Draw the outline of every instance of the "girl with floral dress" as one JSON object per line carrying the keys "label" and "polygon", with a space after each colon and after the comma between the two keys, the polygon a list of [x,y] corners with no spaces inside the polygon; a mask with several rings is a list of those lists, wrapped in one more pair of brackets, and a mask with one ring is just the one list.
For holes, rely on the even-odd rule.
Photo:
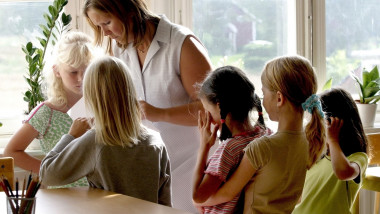
{"label": "girl with floral dress", "polygon": [[[67,113],[70,108],[82,97],[82,81],[85,69],[93,57],[94,50],[91,44],[93,40],[85,34],[78,32],[70,32],[62,36],[56,46],[53,55],[52,66],[46,65],[47,70],[45,78],[47,100],[36,107],[30,113],[19,130],[11,138],[4,151],[4,156],[8,156],[13,157],[16,165],[24,169],[32,172],[38,174],[40,168],[41,160],[34,157],[24,151],[34,139],[39,139],[42,152],[46,154],[53,148],[62,136],[68,132],[73,121]],[[88,186],[87,179],[81,179],[76,182],[66,186]]]}

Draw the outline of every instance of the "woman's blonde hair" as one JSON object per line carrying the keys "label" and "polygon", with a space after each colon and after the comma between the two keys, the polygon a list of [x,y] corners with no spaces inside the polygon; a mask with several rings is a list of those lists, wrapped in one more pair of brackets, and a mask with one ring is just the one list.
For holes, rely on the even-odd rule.
{"label": "woman's blonde hair", "polygon": [[83,86],[84,90],[84,96],[86,107],[94,115],[95,119],[92,126],[95,128],[97,142],[112,146],[114,145],[121,146],[132,146],[138,143],[141,138],[145,136],[145,130],[141,124],[141,112],[135,90],[134,85],[125,65],[122,61],[114,57],[106,56],[94,60],[88,67],[85,73]]}
{"label": "woman's blonde hair", "polygon": [[[123,36],[126,40],[128,37],[128,32],[132,32],[134,39],[134,46],[138,45],[142,40],[147,30],[147,23],[150,22],[154,24],[154,25],[158,25],[160,18],[149,10],[146,5],[144,0],[86,0],[83,8],[83,12],[89,24],[93,28],[95,35],[95,44],[101,46],[103,42],[104,33],[100,27],[93,24],[87,14],[90,9],[96,10],[103,13],[107,15],[113,16],[119,20],[122,24],[123,30]],[[112,39],[109,38],[106,51],[112,55],[111,43]],[[117,42],[117,45],[125,49],[128,44],[121,44]]]}
{"label": "woman's blonde hair", "polygon": [[[303,113],[302,103],[304,103],[309,97],[317,92],[317,81],[315,73],[309,61],[305,58],[298,56],[285,56],[277,58],[270,61],[265,65],[261,78],[262,84],[271,91],[279,91],[292,103],[296,110]],[[309,158],[308,169],[320,158],[325,146],[326,132],[323,118],[320,114],[317,108],[314,108],[312,112],[312,116],[305,129],[307,139],[309,142]]]}
{"label": "woman's blonde hair", "polygon": [[70,66],[74,68],[78,68],[84,65],[87,66],[90,62],[93,57],[93,50],[92,41],[90,37],[83,33],[79,32],[68,32],[67,34],[63,35],[59,41],[56,45],[52,57],[53,57],[45,67],[48,70],[45,70],[46,76],[45,75],[46,93],[47,98],[53,105],[62,106],[67,105],[67,96],[64,90],[62,79],[57,77],[55,74],[53,66],[58,70],[62,69],[62,64]]}

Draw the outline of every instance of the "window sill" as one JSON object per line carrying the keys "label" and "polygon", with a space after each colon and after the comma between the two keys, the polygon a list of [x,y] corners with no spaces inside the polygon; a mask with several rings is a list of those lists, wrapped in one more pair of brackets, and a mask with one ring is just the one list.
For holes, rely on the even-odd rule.
{"label": "window sill", "polygon": [[365,133],[367,134],[371,133],[375,133],[380,132],[380,123],[376,123],[375,122],[374,127],[370,127],[364,128]]}

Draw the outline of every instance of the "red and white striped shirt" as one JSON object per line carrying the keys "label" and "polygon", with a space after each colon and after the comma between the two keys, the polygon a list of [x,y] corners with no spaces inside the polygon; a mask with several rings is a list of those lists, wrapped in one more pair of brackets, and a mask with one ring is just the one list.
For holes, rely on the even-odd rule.
{"label": "red and white striped shirt", "polygon": [[[220,143],[217,149],[214,154],[210,157],[208,161],[207,168],[204,173],[217,177],[224,183],[232,174],[238,166],[244,154],[243,150],[249,143],[255,139],[265,135],[269,135],[273,132],[269,129],[264,129],[260,126],[256,125],[252,131],[242,133],[226,140]],[[204,213],[210,214],[223,213],[233,213],[238,202],[240,195],[234,197],[231,201],[220,204],[213,206],[209,206],[203,207]]]}

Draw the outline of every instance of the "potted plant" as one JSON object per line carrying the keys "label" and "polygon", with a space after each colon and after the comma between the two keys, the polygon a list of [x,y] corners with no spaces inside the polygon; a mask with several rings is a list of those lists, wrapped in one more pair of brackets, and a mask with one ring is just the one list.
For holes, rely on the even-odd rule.
{"label": "potted plant", "polygon": [[64,7],[68,2],[68,0],[54,0],[54,2],[48,7],[49,13],[44,13],[43,16],[46,22],[45,24],[41,24],[39,25],[42,32],[42,37],[35,37],[39,42],[39,47],[34,46],[33,42],[29,42],[24,46],[23,44],[22,48],[23,52],[27,55],[25,57],[28,64],[28,70],[26,75],[24,76],[28,84],[28,88],[24,95],[24,101],[28,102],[28,107],[27,114],[35,107],[41,102],[44,101],[41,88],[42,77],[42,73],[45,63],[45,58],[49,45],[54,46],[60,35],[64,32],[69,30],[68,27],[72,19],[70,15],[67,15],[62,11]]}
{"label": "potted plant", "polygon": [[380,81],[378,68],[379,67],[375,66],[371,71],[367,71],[364,67],[362,73],[362,81],[357,77],[354,72],[351,72],[351,76],[355,79],[358,84],[359,92],[359,98],[361,99],[357,100],[357,104],[360,116],[364,127],[373,127],[377,108],[377,103],[380,99]]}

